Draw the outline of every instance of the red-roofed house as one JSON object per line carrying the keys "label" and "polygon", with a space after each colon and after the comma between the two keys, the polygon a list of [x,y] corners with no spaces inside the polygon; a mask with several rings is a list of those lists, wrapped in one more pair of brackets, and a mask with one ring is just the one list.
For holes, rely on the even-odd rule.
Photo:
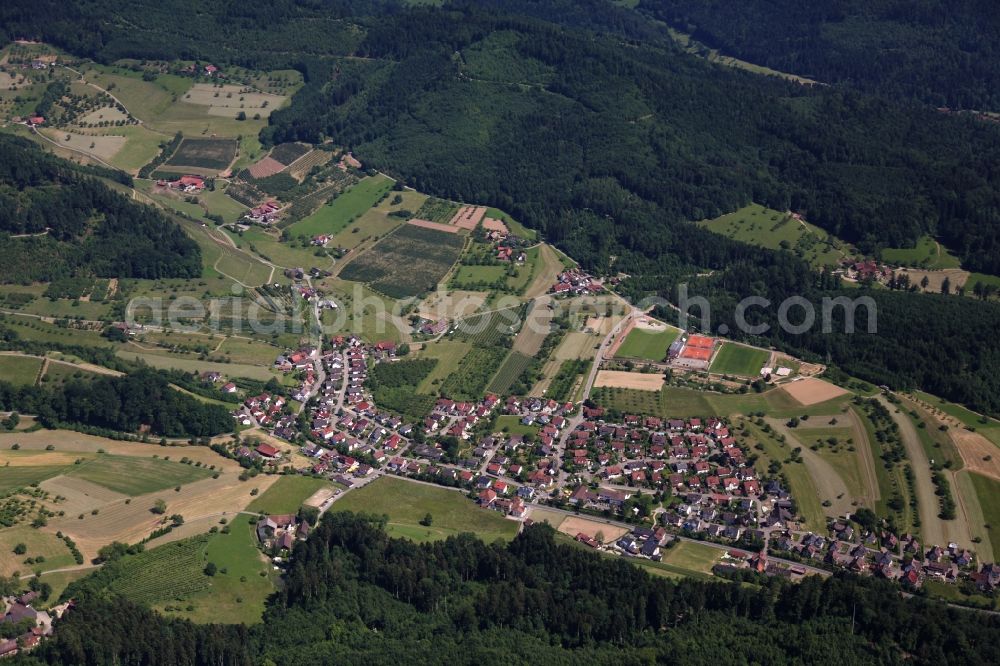
{"label": "red-roofed house", "polygon": [[266,443],[262,443],[256,447],[256,452],[263,457],[268,458],[275,458],[280,456],[281,452],[276,448]]}

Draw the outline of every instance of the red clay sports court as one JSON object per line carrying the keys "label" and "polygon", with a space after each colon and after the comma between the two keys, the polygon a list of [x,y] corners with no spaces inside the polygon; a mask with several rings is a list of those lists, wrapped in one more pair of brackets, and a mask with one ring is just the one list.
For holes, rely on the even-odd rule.
{"label": "red clay sports court", "polygon": [[712,349],[714,346],[714,339],[705,336],[697,335],[691,335],[688,339],[686,345],[688,347],[705,348]]}
{"label": "red clay sports court", "polygon": [[712,348],[696,347],[686,346],[682,351],[680,355],[683,358],[707,361],[712,357]]}

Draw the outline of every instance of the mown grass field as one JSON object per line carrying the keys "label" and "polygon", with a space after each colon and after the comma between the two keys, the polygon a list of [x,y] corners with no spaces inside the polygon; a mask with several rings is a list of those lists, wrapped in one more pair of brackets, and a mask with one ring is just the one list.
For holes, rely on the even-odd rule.
{"label": "mown grass field", "polygon": [[1000,289],[1000,277],[981,273],[970,273],[965,283],[967,294],[972,295],[974,286],[978,281],[984,285],[991,285]]}
{"label": "mown grass field", "polygon": [[[404,191],[392,194],[373,207],[364,212],[353,224],[349,224],[334,237],[330,244],[331,247],[339,247],[347,249],[357,249],[366,244],[370,244],[403,224],[406,218],[389,214],[395,212],[412,211],[420,207],[421,203],[427,199],[427,195],[411,191]],[[397,195],[402,199],[399,203],[393,203]]]}
{"label": "mown grass field", "polygon": [[639,359],[651,361],[661,361],[665,359],[669,346],[679,337],[680,331],[674,328],[658,331],[636,327],[630,331],[616,353],[616,357]]}
{"label": "mown grass field", "polygon": [[498,265],[462,265],[457,268],[452,282],[461,289],[470,286],[474,287],[483,284],[492,284],[503,278],[506,274],[506,267]]}
{"label": "mown grass field", "polygon": [[710,575],[712,567],[720,561],[725,551],[705,545],[689,542],[681,542],[670,548],[661,550],[663,554],[662,563],[688,571]]}
{"label": "mown grass field", "polygon": [[245,251],[232,247],[222,239],[212,235],[208,229],[188,220],[179,217],[175,219],[198,244],[202,252],[203,278],[218,278],[221,274],[248,286],[258,286],[268,282],[272,274],[271,268]]}
{"label": "mown grass field", "polygon": [[[237,516],[229,525],[229,533],[219,533],[210,536],[202,552],[202,570],[209,561],[217,566],[216,576],[206,577],[209,586],[187,596],[182,604],[175,604],[175,610],[167,614],[200,623],[227,623],[252,625],[261,621],[266,599],[275,590],[271,572],[256,545],[256,537],[249,522],[249,516]],[[165,604],[160,604],[157,609],[162,611]]]}
{"label": "mown grass field", "polygon": [[436,393],[438,385],[454,372],[461,361],[472,348],[471,343],[454,340],[442,340],[427,345],[422,349],[414,354],[415,358],[437,359],[438,362],[429,374],[421,382],[417,388],[417,393]]}
{"label": "mown grass field", "polygon": [[[962,469],[952,475],[953,481],[952,488],[957,500],[960,501],[967,524],[970,537],[974,540],[978,538],[975,548],[979,555],[986,560],[999,561],[1000,557],[1000,533],[994,533],[987,517],[982,499],[973,479],[974,473]],[[992,492],[1000,492],[1000,483],[992,482],[995,486]],[[981,477],[988,482],[993,481],[987,477]],[[996,514],[995,518],[1000,519]]]}
{"label": "mown grass field", "polygon": [[[817,444],[817,440],[821,441],[815,453],[828,462],[847,487],[853,498],[874,497],[878,492],[879,488],[869,488],[863,470],[860,449],[856,440],[852,445],[847,444],[848,439],[854,439],[858,436],[852,428],[840,427],[814,428],[804,428],[800,426],[792,431],[796,438],[807,448]],[[839,442],[835,451],[826,440],[834,436]],[[855,450],[851,451],[852,446]]]}
{"label": "mown grass field", "polygon": [[497,417],[495,429],[513,435],[523,435],[528,434],[535,435],[539,432],[539,427],[535,425],[525,425],[520,422],[521,417],[517,415],[502,415]]}
{"label": "mown grass field", "polygon": [[186,168],[203,169],[207,171],[219,171],[226,168],[232,161],[236,154],[237,142],[233,139],[209,138],[184,138],[179,146],[163,166],[169,168]]}
{"label": "mown grass field", "polygon": [[795,219],[786,213],[755,204],[751,204],[743,208],[714,219],[701,221],[697,224],[717,233],[750,244],[773,249],[785,249],[795,252],[815,266],[835,265],[844,255],[845,244],[816,226]]}
{"label": "mown grass field", "polygon": [[712,416],[763,412],[779,418],[788,418],[805,414],[825,414],[836,413],[847,400],[846,396],[808,407],[801,406],[781,389],[771,389],[763,393],[729,394],[715,393],[666,385],[660,392],[613,388],[598,389],[594,391],[593,399],[603,406],[618,409],[626,413],[642,414],[681,418],[695,416]]}
{"label": "mown grass field", "polygon": [[931,269],[959,268],[961,263],[959,258],[951,254],[949,250],[940,245],[932,238],[928,236],[920,237],[914,248],[889,248],[882,250],[882,260],[892,264],[911,267],[919,267]]}
{"label": "mown grass field", "polygon": [[332,259],[326,252],[310,244],[303,246],[300,241],[281,242],[277,234],[269,233],[259,228],[255,227],[240,234],[234,233],[228,230],[224,231],[240,249],[253,253],[279,266],[309,268],[314,266],[329,271],[333,271],[334,263]]}
{"label": "mown grass field", "polygon": [[341,232],[368,210],[376,205],[383,196],[390,191],[394,183],[392,179],[380,174],[362,180],[320,208],[313,214],[295,223],[288,228],[288,232],[293,235],[304,234],[310,236],[322,234],[335,235]]}
{"label": "mown grass field", "polygon": [[247,511],[271,514],[291,514],[297,512],[305,500],[318,490],[325,487],[332,487],[331,483],[323,479],[294,475],[286,475],[280,477],[272,486],[248,505]]}
{"label": "mown grass field", "polygon": [[964,462],[954,442],[948,434],[935,427],[936,421],[919,405],[909,400],[902,398],[900,406],[904,414],[913,422],[922,446],[927,456],[928,460],[949,465],[949,469],[956,471],[964,467]]}
{"label": "mown grass field", "polygon": [[116,492],[131,496],[135,496],[179,486],[210,477],[213,473],[205,468],[162,459],[132,457],[102,454],[97,457],[73,468],[67,475],[86,480]]}
{"label": "mown grass field", "polygon": [[[326,333],[351,333],[371,342],[388,340],[399,343],[402,339],[402,333],[390,314],[397,311],[393,301],[373,291],[365,285],[334,278],[329,278],[320,283],[321,287],[333,294],[342,307],[338,310],[323,310],[322,318]],[[403,326],[409,326],[404,321]]]}
{"label": "mown grass field", "polygon": [[[36,529],[26,525],[0,528],[0,576],[11,576],[16,570],[23,575],[36,570],[47,570],[73,566],[75,561],[64,541],[53,534]],[[13,550],[17,544],[24,544],[28,550],[22,555],[13,554]],[[27,564],[26,559],[36,559],[40,556],[44,558],[43,563]]]}
{"label": "mown grass field", "polygon": [[0,450],[0,493],[37,483],[74,469],[74,463],[78,458],[88,460],[94,457],[93,455],[80,455],[56,452],[25,450],[12,450],[13,443],[20,444],[16,435],[10,435],[8,441],[12,443],[5,445],[3,450]]}
{"label": "mown grass field", "polygon": [[19,386],[30,386],[35,384],[38,378],[42,363],[42,359],[27,356],[5,355],[0,355],[0,380]]}
{"label": "mown grass field", "polygon": [[989,526],[990,540],[992,544],[992,556],[995,561],[1000,561],[1000,482],[985,476],[974,473],[967,473],[977,495],[985,523],[983,524]]}
{"label": "mown grass field", "polygon": [[957,420],[964,425],[973,428],[1000,448],[1000,422],[996,419],[982,416],[960,405],[946,401],[936,396],[920,391],[913,391],[914,395],[930,405],[942,411],[949,416]]}
{"label": "mown grass field", "polygon": [[89,574],[88,570],[78,570],[74,571],[54,572],[46,572],[40,577],[40,581],[51,585],[51,593],[49,599],[45,602],[38,603],[38,599],[32,606],[43,609],[50,607],[56,603],[68,585],[73,582]]}
{"label": "mown grass field", "polygon": [[710,372],[721,374],[734,375],[746,377],[757,377],[761,369],[767,361],[769,355],[767,351],[727,342],[722,347],[717,353],[710,367]]}
{"label": "mown grass field", "polygon": [[[358,490],[349,491],[344,497],[333,504],[332,511],[349,511],[388,516],[387,530],[390,536],[407,538],[419,542],[440,540],[464,532],[474,533],[486,543],[499,539],[508,541],[517,533],[518,523],[504,518],[497,512],[480,508],[462,493],[390,477],[382,477]],[[432,517],[432,526],[424,526],[419,523],[429,512]]]}
{"label": "mown grass field", "polygon": [[31,318],[27,318],[15,315],[7,318],[4,324],[16,331],[21,339],[35,342],[46,343],[52,342],[56,343],[100,347],[110,347],[115,344],[103,337],[98,331],[74,329],[44,322]]}
{"label": "mown grass field", "polygon": [[807,528],[818,533],[822,532],[826,527],[825,513],[819,497],[818,489],[803,463],[785,463],[789,456],[791,448],[788,443],[781,443],[749,421],[745,421],[752,436],[764,449],[760,452],[762,460],[761,464],[763,469],[773,461],[782,463],[782,472],[787,480],[789,491],[795,499],[799,511]]}
{"label": "mown grass field", "polygon": [[117,350],[116,355],[124,359],[133,361],[140,360],[155,368],[179,369],[189,372],[217,371],[229,377],[244,377],[266,381],[276,376],[269,367],[232,363],[214,363],[199,360],[196,355],[186,355],[163,353],[144,351],[136,351],[132,349]]}

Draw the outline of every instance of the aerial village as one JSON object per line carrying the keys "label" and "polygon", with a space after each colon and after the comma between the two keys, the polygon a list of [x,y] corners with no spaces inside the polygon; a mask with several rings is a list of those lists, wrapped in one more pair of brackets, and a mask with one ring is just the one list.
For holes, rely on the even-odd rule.
{"label": "aerial village", "polygon": [[[604,543],[582,530],[574,539],[591,548],[622,556],[660,560],[661,550],[677,540],[693,539],[726,549],[724,558],[716,567],[719,574],[742,570],[794,579],[841,569],[891,580],[916,591],[929,578],[991,592],[1000,586],[1000,566],[980,561],[971,550],[951,544],[924,544],[914,535],[859,529],[848,520],[832,520],[820,534],[804,526],[789,488],[753,464],[754,452],[726,418],[667,419],[627,414],[614,417],[598,406],[536,397],[486,395],[480,402],[438,399],[423,422],[409,422],[378,406],[365,382],[372,366],[400,360],[393,342],[366,343],[357,337],[337,335],[321,348],[305,347],[277,357],[275,367],[301,380],[291,397],[303,410],[296,414],[282,396],[264,394],[248,397],[234,416],[244,426],[259,426],[270,432],[275,442],[239,446],[231,453],[246,464],[274,471],[287,470],[326,477],[349,489],[363,486],[382,475],[401,476],[463,490],[485,511],[495,511],[513,520],[530,523],[530,507],[545,506],[623,526],[620,537]],[[295,516],[274,516],[259,527],[261,544],[280,559],[303,534]],[[672,345],[666,363],[706,363],[716,342],[707,336],[686,335]],[[521,425],[537,427],[537,435],[505,433],[489,427],[498,416],[515,417]],[[552,292],[565,284],[584,292],[594,289],[594,280],[575,270],[561,275]]]}

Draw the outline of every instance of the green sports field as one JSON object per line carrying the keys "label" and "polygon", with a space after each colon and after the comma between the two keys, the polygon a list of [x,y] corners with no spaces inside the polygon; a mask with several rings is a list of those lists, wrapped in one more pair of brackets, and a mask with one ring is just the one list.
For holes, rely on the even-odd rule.
{"label": "green sports field", "polygon": [[679,330],[671,328],[661,331],[655,331],[636,327],[630,332],[615,354],[620,358],[631,358],[652,361],[661,361],[666,357],[668,348],[679,336]]}
{"label": "green sports field", "polygon": [[711,364],[710,369],[712,373],[753,377],[757,376],[770,355],[767,351],[726,342],[722,347]]}

